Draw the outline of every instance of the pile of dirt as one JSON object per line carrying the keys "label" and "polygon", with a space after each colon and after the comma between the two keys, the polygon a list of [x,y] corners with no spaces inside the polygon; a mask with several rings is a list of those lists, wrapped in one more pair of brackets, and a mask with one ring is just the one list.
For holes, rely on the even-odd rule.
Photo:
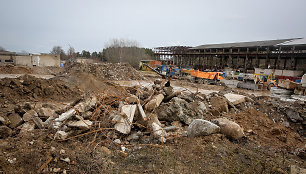
{"label": "pile of dirt", "polygon": [[65,64],[66,66],[65,70],[61,73],[60,74],[60,75],[69,76],[78,76],[78,74],[82,73],[86,73],[91,74],[97,78],[99,79],[108,80],[143,80],[144,78],[141,74],[130,65],[127,63],[93,63],[95,64],[89,63],[84,64],[82,63],[72,63],[68,64]]}
{"label": "pile of dirt", "polygon": [[33,69],[32,71],[29,67],[17,66],[11,65],[8,65],[4,66],[0,66],[0,74],[31,74],[33,73]]}
{"label": "pile of dirt", "polygon": [[41,100],[45,99],[49,100],[64,101],[68,101],[75,98],[76,96],[81,95],[77,89],[73,89],[69,87],[63,82],[58,80],[48,79],[40,79],[32,76],[26,75],[18,78],[5,78],[0,80],[0,89],[1,103],[17,103],[21,101]]}

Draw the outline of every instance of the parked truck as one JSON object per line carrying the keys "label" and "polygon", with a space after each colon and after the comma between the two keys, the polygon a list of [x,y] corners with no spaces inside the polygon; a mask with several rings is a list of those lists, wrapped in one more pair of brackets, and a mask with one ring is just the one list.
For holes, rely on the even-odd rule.
{"label": "parked truck", "polygon": [[205,72],[197,70],[193,70],[192,72],[191,70],[191,80],[192,82],[196,82],[202,84],[216,84],[220,82],[224,77],[224,73],[222,72]]}

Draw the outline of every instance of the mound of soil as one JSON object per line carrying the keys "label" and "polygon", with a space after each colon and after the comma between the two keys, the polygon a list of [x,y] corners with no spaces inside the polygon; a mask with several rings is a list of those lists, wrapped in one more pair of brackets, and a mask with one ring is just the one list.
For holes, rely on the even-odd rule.
{"label": "mound of soil", "polygon": [[75,63],[71,63],[66,66],[65,70],[60,75],[77,76],[81,73],[86,73],[91,74],[100,79],[109,80],[141,80],[145,78],[136,70],[130,65],[127,63],[97,63],[93,64],[87,63],[89,64]]}
{"label": "mound of soil", "polygon": [[292,148],[303,147],[304,143],[302,137],[298,133],[291,129],[284,126],[280,123],[275,122],[268,117],[267,115],[262,112],[252,108],[250,108],[237,114],[227,114],[226,116],[234,119],[239,125],[243,127],[246,133],[248,138],[262,145],[277,148]]}
{"label": "mound of soil", "polygon": [[25,75],[15,79],[5,78],[0,80],[0,103],[17,103],[21,101],[30,100],[38,100],[43,99],[59,101],[69,101],[79,95],[79,91],[75,89],[69,87],[63,82],[58,80],[48,79],[42,79],[36,78],[32,76]]}
{"label": "mound of soil", "polygon": [[31,74],[33,73],[33,69],[32,71],[31,69],[27,67],[17,66],[9,65],[5,65],[7,66],[0,66],[0,74]]}

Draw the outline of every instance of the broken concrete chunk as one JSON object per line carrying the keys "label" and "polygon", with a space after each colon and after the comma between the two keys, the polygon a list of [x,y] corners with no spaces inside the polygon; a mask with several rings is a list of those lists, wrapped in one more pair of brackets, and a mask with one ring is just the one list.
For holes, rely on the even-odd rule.
{"label": "broken concrete chunk", "polygon": [[296,122],[303,121],[303,118],[300,117],[299,113],[291,109],[287,109],[286,114],[289,120],[293,121],[291,122]]}
{"label": "broken concrete chunk", "polygon": [[54,139],[57,140],[64,140],[68,137],[68,133],[67,133],[63,131],[57,131],[55,134]]}
{"label": "broken concrete chunk", "polygon": [[139,112],[138,112],[140,117],[142,121],[146,121],[147,119],[147,117],[140,103],[139,105],[138,103],[137,107]]}
{"label": "broken concrete chunk", "polygon": [[235,105],[245,102],[245,96],[231,93],[228,93],[223,96],[226,97],[226,99],[228,99],[231,103]]}
{"label": "broken concrete chunk", "polygon": [[152,125],[151,125],[154,137],[158,139],[161,143],[165,143],[166,142],[166,138],[167,134],[165,130],[159,125],[157,123],[153,122]]}
{"label": "broken concrete chunk", "polygon": [[42,129],[44,127],[44,123],[42,121],[39,117],[34,117],[32,118],[34,122],[39,129]]}
{"label": "broken concrete chunk", "polygon": [[213,123],[206,120],[198,119],[196,119],[189,125],[187,135],[190,137],[204,136],[209,135],[214,133],[218,133],[220,131],[220,127]]}
{"label": "broken concrete chunk", "polygon": [[66,120],[75,114],[76,112],[74,108],[71,109],[66,112],[62,113],[59,117],[54,120],[57,122],[61,122]]}
{"label": "broken concrete chunk", "polygon": [[32,110],[30,110],[26,112],[23,116],[23,120],[26,122],[30,121],[34,118],[32,117],[38,117],[38,113],[37,115],[36,111]]}
{"label": "broken concrete chunk", "polygon": [[135,104],[139,103],[139,100],[137,96],[133,95],[130,96],[126,98],[126,102],[130,104]]}
{"label": "broken concrete chunk", "polygon": [[21,129],[20,134],[27,134],[29,132],[34,130],[35,128],[35,123],[31,121],[30,121],[28,122],[27,122],[23,124]]}
{"label": "broken concrete chunk", "polygon": [[8,127],[4,125],[3,125],[1,126],[0,127],[0,138],[4,138],[8,137],[12,135],[12,130]]}
{"label": "broken concrete chunk", "polygon": [[0,116],[0,122],[5,125],[9,125],[9,123],[10,123],[8,118],[5,116]]}
{"label": "broken concrete chunk", "polygon": [[11,113],[8,117],[9,121],[10,121],[10,125],[8,125],[12,128],[14,128],[22,124],[23,120],[18,114],[14,113],[12,115]]}
{"label": "broken concrete chunk", "polygon": [[145,105],[146,110],[150,112],[151,111],[152,111],[159,106],[162,101],[163,101],[164,97],[164,96],[163,94],[159,94],[155,96]]}
{"label": "broken concrete chunk", "polygon": [[124,105],[123,107],[122,105],[121,112],[124,113],[127,117],[129,122],[132,123],[135,113],[136,109],[136,105]]}
{"label": "broken concrete chunk", "polygon": [[169,86],[171,87],[164,87],[164,89],[163,89],[166,95],[169,96],[174,93],[173,87]]}
{"label": "broken concrete chunk", "polygon": [[88,120],[81,120],[77,121],[71,121],[66,124],[70,127],[72,127],[80,129],[86,130],[90,129],[90,127],[93,123],[92,121]]}
{"label": "broken concrete chunk", "polygon": [[134,116],[136,111],[136,105],[123,105],[121,109],[121,114],[119,115],[115,115],[113,119],[113,121],[115,121],[117,122],[114,127],[116,130],[124,134],[129,134],[131,130],[131,124],[133,121]]}
{"label": "broken concrete chunk", "polygon": [[169,127],[164,127],[164,129],[166,132],[170,131],[174,131],[178,129],[178,127],[174,126],[167,126]]}
{"label": "broken concrete chunk", "polygon": [[55,111],[50,108],[41,108],[40,110],[39,108],[38,115],[40,117],[48,117],[46,118],[53,116],[55,116]]}
{"label": "broken concrete chunk", "polygon": [[236,123],[225,118],[217,118],[219,119],[215,119],[211,121],[216,124],[220,127],[221,133],[225,135],[227,137],[231,139],[239,139],[243,137],[244,135],[242,128]]}
{"label": "broken concrete chunk", "polygon": [[210,98],[210,102],[213,108],[214,108],[220,112],[228,112],[228,108],[227,99],[224,97],[220,97],[221,96],[217,97],[212,97]]}

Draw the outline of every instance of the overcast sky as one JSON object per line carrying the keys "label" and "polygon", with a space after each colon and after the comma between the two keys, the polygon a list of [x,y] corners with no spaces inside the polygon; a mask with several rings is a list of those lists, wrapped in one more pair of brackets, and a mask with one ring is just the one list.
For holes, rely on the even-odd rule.
{"label": "overcast sky", "polygon": [[56,45],[61,45],[65,50],[70,44],[77,50],[101,51],[107,41],[113,38],[123,38],[138,41],[142,47],[154,47],[176,45],[197,46],[202,44],[260,40],[279,39],[297,37],[306,37],[306,0],[0,0],[0,45],[9,51],[48,52]]}

